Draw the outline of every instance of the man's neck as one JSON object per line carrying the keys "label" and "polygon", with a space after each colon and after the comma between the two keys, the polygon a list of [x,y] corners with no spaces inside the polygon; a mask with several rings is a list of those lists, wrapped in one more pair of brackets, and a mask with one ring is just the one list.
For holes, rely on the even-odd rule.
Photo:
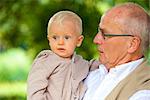
{"label": "man's neck", "polygon": [[108,71],[112,68],[116,68],[114,67],[127,63],[138,60],[139,59],[144,58],[144,56],[142,55],[138,56],[130,57],[132,56],[126,57],[117,63],[113,65],[113,63],[111,66],[107,65],[105,65]]}

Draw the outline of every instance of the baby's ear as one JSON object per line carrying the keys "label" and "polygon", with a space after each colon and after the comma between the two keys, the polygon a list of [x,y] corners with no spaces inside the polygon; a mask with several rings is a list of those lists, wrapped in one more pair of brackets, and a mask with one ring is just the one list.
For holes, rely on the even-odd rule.
{"label": "baby's ear", "polygon": [[47,35],[47,39],[49,40],[49,35]]}
{"label": "baby's ear", "polygon": [[80,47],[84,38],[83,34],[82,36],[81,34],[78,38],[77,43],[77,47]]}

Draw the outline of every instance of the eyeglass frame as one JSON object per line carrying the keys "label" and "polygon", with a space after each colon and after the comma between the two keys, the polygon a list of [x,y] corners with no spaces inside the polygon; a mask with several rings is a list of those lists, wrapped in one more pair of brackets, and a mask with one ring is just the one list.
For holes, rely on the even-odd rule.
{"label": "eyeglass frame", "polygon": [[133,35],[127,34],[103,34],[103,36],[107,36],[105,37],[110,36],[114,37],[117,36],[130,36],[135,37]]}
{"label": "eyeglass frame", "polygon": [[101,33],[104,39],[106,38],[104,37],[110,37],[108,36],[113,37],[125,36],[129,36],[134,37],[134,35],[126,34],[113,34],[105,33],[105,34],[99,29],[98,28],[98,33]]}

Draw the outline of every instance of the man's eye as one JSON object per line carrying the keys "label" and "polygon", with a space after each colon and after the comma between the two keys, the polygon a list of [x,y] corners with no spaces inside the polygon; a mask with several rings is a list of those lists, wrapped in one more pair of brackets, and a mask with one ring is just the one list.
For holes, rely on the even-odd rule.
{"label": "man's eye", "polygon": [[107,36],[107,38],[112,38],[114,36]]}
{"label": "man's eye", "polygon": [[114,37],[112,36],[107,35],[103,37],[106,39],[108,39]]}

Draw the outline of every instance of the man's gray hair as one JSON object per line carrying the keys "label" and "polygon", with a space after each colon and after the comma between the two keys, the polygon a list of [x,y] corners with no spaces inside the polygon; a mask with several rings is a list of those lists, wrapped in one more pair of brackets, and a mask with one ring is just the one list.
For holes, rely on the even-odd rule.
{"label": "man's gray hair", "polygon": [[51,17],[48,23],[48,25],[47,29],[48,35],[50,34],[50,30],[49,29],[54,22],[56,22],[61,25],[63,25],[63,21],[69,20],[70,21],[74,22],[76,27],[75,26],[76,30],[80,33],[78,34],[82,34],[82,21],[80,17],[78,15],[71,11],[60,11],[58,12]]}
{"label": "man's gray hair", "polygon": [[[150,17],[146,11],[141,7],[137,4],[133,3],[124,3],[126,4],[122,4],[115,7],[113,9],[119,8],[120,9],[121,7],[121,10],[117,12],[119,12],[117,16],[114,16],[114,21],[115,19],[117,20],[119,16],[119,19],[123,19],[124,20],[123,23],[123,27],[122,32],[136,36],[140,37],[141,41],[141,50],[144,55],[150,47]],[[106,12],[109,13],[109,12],[110,11]]]}

